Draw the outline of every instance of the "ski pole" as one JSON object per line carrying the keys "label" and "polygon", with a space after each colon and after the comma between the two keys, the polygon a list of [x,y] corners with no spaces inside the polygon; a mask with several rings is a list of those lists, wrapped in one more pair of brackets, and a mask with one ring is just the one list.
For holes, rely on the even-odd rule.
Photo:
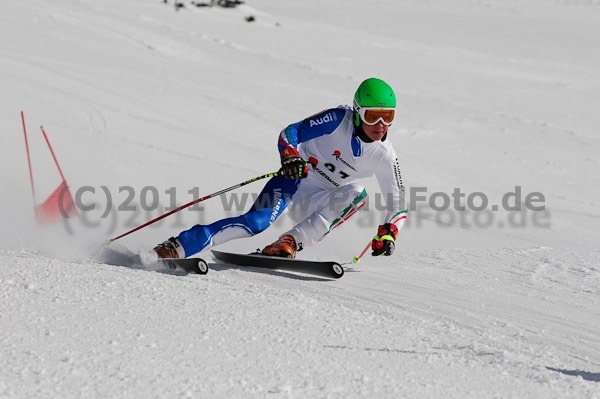
{"label": "ski pole", "polygon": [[361,259],[365,254],[367,251],[371,246],[371,241],[370,241],[362,252],[359,256],[355,256],[353,259],[353,263],[359,263]]}
{"label": "ski pole", "polygon": [[21,117],[22,119],[23,127],[25,142],[27,157],[29,168],[30,177],[32,192],[33,200],[35,206],[35,196],[36,198],[32,170],[28,140],[26,128],[24,114],[22,110],[21,112]]}
{"label": "ski pole", "polygon": [[271,173],[265,174],[251,179],[208,195],[190,202],[181,206],[150,221],[114,238],[106,240],[105,244],[108,246],[113,242],[132,233],[150,225],[164,218],[182,210],[190,206],[233,190],[243,186],[266,178],[278,176],[283,175],[284,171],[278,171]]}

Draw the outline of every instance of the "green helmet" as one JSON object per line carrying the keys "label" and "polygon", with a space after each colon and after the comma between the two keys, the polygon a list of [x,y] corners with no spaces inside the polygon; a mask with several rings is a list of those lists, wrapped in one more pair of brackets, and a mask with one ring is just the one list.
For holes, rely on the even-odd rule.
{"label": "green helmet", "polygon": [[359,85],[354,97],[354,108],[355,118],[354,122],[356,126],[360,126],[360,118],[358,110],[362,107],[371,107],[392,108],[396,108],[396,100],[394,92],[388,84],[382,80],[375,78],[368,78]]}

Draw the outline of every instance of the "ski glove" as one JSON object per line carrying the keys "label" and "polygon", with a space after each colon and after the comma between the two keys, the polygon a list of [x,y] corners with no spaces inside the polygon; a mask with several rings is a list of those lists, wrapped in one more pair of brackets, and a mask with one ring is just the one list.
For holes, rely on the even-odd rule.
{"label": "ski glove", "polygon": [[395,240],[398,234],[398,228],[393,224],[387,223],[379,226],[377,234],[373,239],[371,247],[373,251],[371,256],[382,256],[380,255],[390,256],[394,252],[395,246]]}
{"label": "ski glove", "polygon": [[306,178],[308,175],[308,168],[307,163],[304,159],[299,156],[297,149],[287,146],[281,153],[281,160],[282,168],[284,172],[284,176],[289,179],[293,179]]}

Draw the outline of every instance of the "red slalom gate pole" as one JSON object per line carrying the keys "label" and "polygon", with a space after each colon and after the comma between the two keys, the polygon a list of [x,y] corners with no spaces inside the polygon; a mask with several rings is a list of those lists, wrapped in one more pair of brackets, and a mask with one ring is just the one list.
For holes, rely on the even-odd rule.
{"label": "red slalom gate pole", "polygon": [[25,122],[24,115],[23,111],[21,111],[21,115],[22,121],[25,140],[26,150],[28,162],[30,178],[33,199],[35,204],[35,193],[32,169],[30,157],[30,153],[28,144],[28,140]]}
{"label": "red slalom gate pole", "polygon": [[257,181],[266,178],[278,176],[283,175],[283,171],[274,172],[266,174],[250,179],[246,181],[216,192],[190,202],[179,207],[173,210],[147,222],[129,231],[114,238],[104,241],[107,246],[113,242],[132,233],[150,225],[160,220],[184,209],[195,204],[217,196],[233,190],[243,186]]}
{"label": "red slalom gate pole", "polygon": [[42,132],[52,155],[59,172],[63,182],[64,182],[66,186],[66,180],[64,176],[60,166],[58,162],[52,147],[49,141],[43,126],[40,126]]}

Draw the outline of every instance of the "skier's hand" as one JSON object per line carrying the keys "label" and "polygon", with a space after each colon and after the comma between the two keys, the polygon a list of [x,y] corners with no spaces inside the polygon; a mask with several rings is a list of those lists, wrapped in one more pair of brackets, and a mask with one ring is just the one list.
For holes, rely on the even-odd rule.
{"label": "skier's hand", "polygon": [[296,148],[290,147],[286,147],[281,153],[281,160],[282,168],[284,172],[284,176],[289,179],[293,179],[306,178],[308,175],[308,168],[307,163],[304,159],[300,157],[298,152]]}
{"label": "skier's hand", "polygon": [[394,252],[395,246],[395,240],[398,234],[398,228],[393,224],[387,223],[379,226],[377,234],[373,239],[371,247],[373,251],[371,256],[382,256],[380,255],[390,256]]}

